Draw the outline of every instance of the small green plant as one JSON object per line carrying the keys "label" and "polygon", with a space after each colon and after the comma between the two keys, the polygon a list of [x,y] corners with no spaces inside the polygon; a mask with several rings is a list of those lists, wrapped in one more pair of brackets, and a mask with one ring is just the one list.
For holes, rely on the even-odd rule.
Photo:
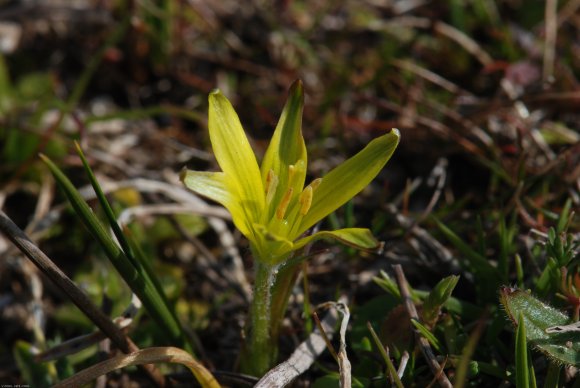
{"label": "small green plant", "polygon": [[333,239],[360,249],[375,249],[380,245],[368,229],[351,228],[307,234],[309,229],[358,193],[371,182],[389,160],[399,141],[399,132],[395,129],[369,143],[362,151],[331,171],[323,178],[317,178],[305,187],[307,156],[301,125],[304,100],[302,83],[297,80],[290,89],[290,95],[260,167],[237,116],[229,100],[216,90],[209,95],[209,134],[215,156],[222,172],[182,171],[181,178],[188,188],[221,204],[230,211],[235,225],[249,241],[254,260],[255,272],[254,295],[246,331],[246,342],[241,359],[242,371],[256,375],[262,375],[276,362],[279,325],[283,317],[291,288],[301,260],[300,252],[307,244],[322,238]]}
{"label": "small green plant", "polygon": [[500,299],[510,320],[517,326],[525,322],[525,332],[527,343],[544,354],[550,359],[557,363],[577,366],[580,365],[580,332],[577,325],[570,325],[574,322],[566,314],[534,297],[528,292],[507,287],[503,287],[500,291]]}
{"label": "small green plant", "polygon": [[544,297],[558,296],[552,300],[572,310],[572,317],[536,297],[529,291],[504,286],[500,290],[500,301],[513,325],[517,327],[516,338],[516,374],[517,386],[535,386],[535,374],[528,356],[528,345],[545,355],[549,361],[545,382],[545,386],[558,386],[559,372],[562,365],[580,366],[580,324],[578,323],[580,307],[580,294],[578,290],[579,276],[577,254],[578,242],[574,235],[567,233],[567,225],[573,217],[571,210],[571,201],[567,201],[561,213],[557,227],[549,229],[544,243],[547,259],[545,267],[535,283],[534,292]]}

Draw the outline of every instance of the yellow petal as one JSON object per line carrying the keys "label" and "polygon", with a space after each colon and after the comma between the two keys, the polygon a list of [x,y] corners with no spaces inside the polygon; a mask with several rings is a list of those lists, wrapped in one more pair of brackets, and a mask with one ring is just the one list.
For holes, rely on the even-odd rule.
{"label": "yellow petal", "polygon": [[216,159],[227,179],[226,183],[231,195],[237,196],[236,200],[243,208],[245,215],[250,219],[246,222],[250,225],[257,220],[264,208],[265,200],[264,188],[256,158],[245,134],[237,114],[226,97],[216,90],[209,95],[209,113],[208,124],[211,142]]}
{"label": "yellow petal", "polygon": [[272,218],[278,205],[282,200],[289,188],[293,189],[294,197],[298,196],[303,189],[306,172],[307,156],[305,145],[301,130],[302,126],[302,116],[304,101],[303,87],[301,81],[296,81],[290,89],[289,96],[261,165],[261,177],[265,183],[271,170],[278,179],[279,189],[274,194],[266,219]]}
{"label": "yellow petal", "polygon": [[400,134],[396,128],[388,133],[371,141],[364,149],[331,171],[321,179],[319,186],[314,191],[310,209],[303,219],[298,230],[297,235],[301,234],[317,222],[331,213],[357,194],[375,178],[393,154],[399,142]]}
{"label": "yellow petal", "polygon": [[254,238],[252,225],[249,221],[243,205],[237,196],[232,194],[226,183],[227,179],[225,173],[219,172],[202,172],[183,169],[180,175],[180,178],[187,188],[202,196],[206,197],[222,205],[231,213],[234,224],[240,231],[244,235],[250,239]]}

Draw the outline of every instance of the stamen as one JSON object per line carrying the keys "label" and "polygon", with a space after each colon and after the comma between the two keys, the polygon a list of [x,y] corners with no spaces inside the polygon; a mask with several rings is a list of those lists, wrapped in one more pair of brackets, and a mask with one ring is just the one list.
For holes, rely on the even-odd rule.
{"label": "stamen", "polygon": [[307,186],[312,187],[312,190],[316,190],[321,183],[323,178],[316,178]]}
{"label": "stamen", "polygon": [[271,203],[273,197],[274,197],[277,187],[279,181],[278,177],[271,168],[268,172],[266,179],[266,190],[265,188],[266,196],[266,202],[267,204]]}
{"label": "stamen", "polygon": [[[305,165],[304,160],[297,160],[295,164],[288,165],[287,170],[287,174],[286,187],[292,187],[296,189],[301,188],[304,184],[304,179]],[[303,181],[299,182],[300,178]]]}
{"label": "stamen", "polygon": [[299,197],[300,209],[300,214],[304,216],[305,215],[306,215],[310,208],[312,203],[313,194],[313,190],[312,186],[308,185],[303,191],[300,195]]}
{"label": "stamen", "polygon": [[276,217],[281,220],[283,219],[289,204],[292,197],[293,189],[289,188],[282,199],[276,210]]}
{"label": "stamen", "polygon": [[293,178],[296,172],[296,166],[294,165],[289,165],[288,168],[288,181],[287,183],[289,187],[290,185],[291,187]]}

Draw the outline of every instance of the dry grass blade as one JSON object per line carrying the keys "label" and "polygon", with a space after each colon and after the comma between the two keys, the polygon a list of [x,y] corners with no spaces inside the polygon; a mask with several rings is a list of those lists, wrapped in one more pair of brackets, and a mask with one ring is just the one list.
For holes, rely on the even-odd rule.
{"label": "dry grass blade", "polygon": [[391,61],[392,64],[397,67],[414,73],[421,77],[446,90],[454,94],[472,95],[470,92],[463,89],[454,83],[437,74],[432,71],[418,65],[413,62],[406,60],[400,60],[396,59]]}
{"label": "dry grass blade", "polygon": [[410,357],[409,353],[405,350],[402,355],[397,373],[399,379],[402,379],[407,365],[410,358]]}
{"label": "dry grass blade", "polygon": [[[63,342],[39,354],[36,358],[38,361],[43,362],[54,360],[73,354],[77,353],[91,346],[96,344],[106,338],[106,335],[101,331],[95,331],[95,332],[76,337]],[[127,328],[133,323],[133,319],[141,306],[141,302],[135,294],[132,294],[132,302],[122,315],[112,320],[121,331]],[[130,351],[138,350],[138,348],[130,348]]]}
{"label": "dry grass blade", "polygon": [[577,15],[578,10],[580,7],[580,0],[571,0],[566,3],[561,9],[558,13],[557,22],[557,26],[560,27],[575,15]]}
{"label": "dry grass blade", "polygon": [[[191,192],[178,185],[149,179],[140,178],[113,182],[107,181],[98,177],[99,182],[104,193],[107,194],[119,190],[127,188],[133,188],[142,193],[155,193],[162,194],[177,202],[193,206],[192,211],[200,212],[209,216],[227,219],[232,219],[226,210],[218,206],[210,206],[201,199]],[[78,190],[85,200],[93,199],[97,197],[92,191],[92,186],[87,186]]]}
{"label": "dry grass blade", "polygon": [[416,218],[413,224],[409,229],[408,233],[417,225],[423,222],[431,213],[435,206],[438,202],[445,185],[447,178],[447,173],[448,161],[444,158],[440,158],[435,166],[431,172],[427,182],[428,186],[434,186],[434,191],[432,197],[420,216]]}
{"label": "dry grass blade", "polygon": [[472,38],[456,28],[446,23],[439,21],[434,22],[427,18],[408,16],[400,16],[402,17],[395,18],[386,23],[377,23],[377,27],[398,27],[403,26],[420,29],[431,29],[455,42],[472,55],[483,65],[488,65],[493,62],[493,58]]}
{"label": "dry grass blade", "polygon": [[121,355],[94,365],[55,385],[54,387],[67,388],[79,387],[90,382],[98,377],[111,371],[129,366],[156,363],[178,363],[187,366],[194,375],[203,388],[219,388],[220,386],[215,378],[201,363],[197,361],[188,353],[183,350],[172,347],[152,347],[154,348],[143,349],[127,355]]}
{"label": "dry grass blade", "polygon": [[[288,359],[269,371],[255,386],[255,388],[263,388],[282,387],[287,385],[300,375],[309,369],[319,355],[323,352],[326,347],[326,342],[323,335],[318,328],[308,338],[308,339],[300,344]],[[338,312],[334,309],[329,311],[321,322],[325,334],[330,338],[335,331],[334,327],[338,319]],[[345,303],[347,298],[341,297],[337,303]]]}
{"label": "dry grass blade", "polygon": [[557,12],[558,0],[547,0],[545,7],[545,40],[544,45],[543,68],[543,81],[546,85],[554,80],[554,66],[556,49],[555,47],[557,32]]}
{"label": "dry grass blade", "polygon": [[350,388],[352,384],[351,368],[351,364],[348,358],[346,351],[346,331],[348,327],[348,323],[350,319],[350,312],[347,305],[344,303],[334,303],[334,307],[344,316],[341,322],[339,334],[340,336],[340,344],[339,349],[338,356],[340,379],[340,384],[341,388]]}
{"label": "dry grass blade", "polygon": [[454,41],[475,57],[483,66],[493,63],[493,58],[473,39],[464,33],[450,25],[442,22],[436,22],[434,28],[438,32]]}
{"label": "dry grass blade", "polygon": [[327,336],[326,333],[316,312],[313,312],[312,316],[321,335],[326,344],[327,348],[329,352],[338,364],[338,356],[334,347]]}

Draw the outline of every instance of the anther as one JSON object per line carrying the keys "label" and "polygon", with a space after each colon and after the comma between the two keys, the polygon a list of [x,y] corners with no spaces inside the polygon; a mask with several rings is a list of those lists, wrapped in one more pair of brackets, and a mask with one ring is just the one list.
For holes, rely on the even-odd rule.
{"label": "anther", "polygon": [[276,210],[276,217],[281,220],[283,219],[289,204],[292,197],[293,189],[289,188],[286,192]]}
{"label": "anther", "polygon": [[316,190],[321,183],[322,182],[322,178],[315,178],[308,186],[308,187],[312,187],[312,190]]}
{"label": "anther", "polygon": [[266,177],[265,191],[266,195],[266,203],[270,203],[275,194],[279,179],[278,178],[274,172],[274,171],[270,169]]}
{"label": "anther", "polygon": [[296,166],[294,165],[289,165],[288,168],[288,185],[292,185],[292,181],[294,176],[296,172]]}
{"label": "anther", "polygon": [[310,208],[312,203],[313,193],[313,189],[309,184],[302,192],[299,197],[300,209],[300,214],[304,216],[305,215],[306,215]]}

